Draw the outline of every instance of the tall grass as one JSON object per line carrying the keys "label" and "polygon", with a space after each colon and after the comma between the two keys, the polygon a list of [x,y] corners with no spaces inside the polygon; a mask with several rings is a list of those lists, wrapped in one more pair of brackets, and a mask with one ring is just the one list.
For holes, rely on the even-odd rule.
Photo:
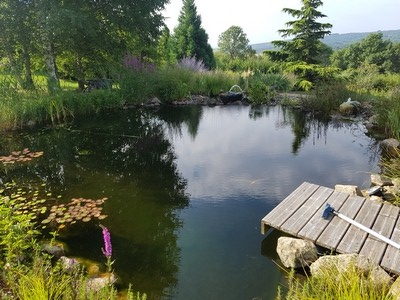
{"label": "tall grass", "polygon": [[341,103],[347,100],[351,94],[347,89],[345,83],[339,80],[327,83],[323,82],[316,84],[314,88],[311,93],[310,97],[302,97],[300,105],[306,109],[309,110],[321,112],[328,115],[333,111],[338,110]]}
{"label": "tall grass", "polygon": [[128,71],[123,77],[120,83],[120,91],[121,97],[129,103],[141,103],[153,96],[157,97],[162,101],[168,103],[175,101],[179,101],[186,97],[194,94],[198,94],[212,96],[216,95],[222,91],[227,91],[233,85],[239,83],[240,76],[231,72],[211,71],[197,72],[188,68],[177,66],[171,66],[156,70]]}
{"label": "tall grass", "polygon": [[329,269],[321,276],[316,277],[314,276],[303,279],[296,277],[293,271],[288,274],[288,286],[283,289],[279,288],[276,300],[355,300],[387,300],[394,299],[392,295],[389,292],[389,287],[382,287],[376,286],[371,278],[362,276],[358,274],[355,268],[351,268],[348,272],[339,272],[339,273]]}

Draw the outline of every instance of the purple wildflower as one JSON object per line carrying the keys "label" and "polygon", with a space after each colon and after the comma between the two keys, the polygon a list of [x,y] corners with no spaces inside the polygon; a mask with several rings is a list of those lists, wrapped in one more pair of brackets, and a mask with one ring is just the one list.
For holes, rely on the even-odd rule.
{"label": "purple wildflower", "polygon": [[104,248],[102,248],[102,251],[105,257],[107,258],[111,258],[112,254],[112,247],[110,233],[108,229],[105,226],[101,225],[104,243]]}
{"label": "purple wildflower", "polygon": [[131,71],[139,72],[142,71],[147,71],[152,72],[156,71],[156,67],[154,63],[144,61],[139,57],[138,56],[126,55],[123,60],[123,64],[125,68]]}

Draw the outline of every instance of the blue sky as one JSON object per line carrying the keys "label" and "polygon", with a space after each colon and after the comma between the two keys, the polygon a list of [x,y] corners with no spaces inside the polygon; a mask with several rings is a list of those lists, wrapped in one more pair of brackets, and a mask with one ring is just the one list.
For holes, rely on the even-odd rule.
{"label": "blue sky", "polygon": [[[232,25],[240,26],[246,34],[251,44],[271,41],[280,38],[277,30],[285,28],[285,22],[292,20],[291,16],[282,12],[282,9],[286,7],[296,9],[301,7],[301,0],[248,0],[244,1],[222,0],[195,0],[198,14],[201,16],[203,27],[209,35],[209,42],[212,47],[217,47],[218,36]],[[382,30],[387,30],[400,29],[400,0],[325,0],[323,6],[318,9],[328,17],[319,21],[333,24],[332,33],[367,32]],[[170,0],[170,4],[167,5],[164,14],[168,27],[172,30],[177,25],[177,21],[182,5],[182,0]]]}

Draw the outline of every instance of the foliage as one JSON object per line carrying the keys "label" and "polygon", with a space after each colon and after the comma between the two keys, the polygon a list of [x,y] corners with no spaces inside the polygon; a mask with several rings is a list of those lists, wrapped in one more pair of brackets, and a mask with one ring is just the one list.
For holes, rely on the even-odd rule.
{"label": "foliage", "polygon": [[249,83],[248,92],[251,102],[257,104],[267,103],[274,99],[278,91],[279,92],[288,92],[291,88],[291,84],[289,80],[286,76],[278,74],[270,73],[265,74],[261,73],[256,73],[249,78]]}
{"label": "foliage", "polygon": [[97,113],[103,110],[121,107],[122,103],[120,94],[111,90],[95,90],[89,93],[79,93],[75,91],[61,91],[53,95],[47,95],[36,90],[28,91],[22,91],[18,89],[11,89],[4,91],[4,96],[0,104],[0,130],[4,130],[20,128],[29,124],[33,125],[45,122],[51,122],[54,124],[60,124],[78,115],[84,115],[90,113]]}
{"label": "foliage", "polygon": [[350,271],[340,273],[330,270],[326,270],[323,275],[316,277],[314,276],[305,278],[303,281],[295,276],[294,271],[290,272],[288,278],[288,290],[284,296],[281,292],[278,293],[277,300],[281,300],[285,299],[290,300],[296,299],[297,300],[361,300],[365,299],[376,300],[388,300],[393,298],[389,293],[388,287],[377,287],[371,278],[360,276],[353,267]]}
{"label": "foliage", "polygon": [[237,26],[232,26],[219,35],[218,42],[218,46],[220,51],[229,55],[231,59],[238,58],[245,58],[243,57],[254,55],[255,51],[249,45],[249,41],[246,35],[241,27]]}
{"label": "foliage", "polygon": [[315,85],[309,96],[300,98],[300,104],[304,109],[313,111],[324,114],[328,116],[332,111],[336,111],[339,107],[342,102],[349,98],[350,93],[347,89],[344,81],[338,80],[334,82],[320,82]]}
{"label": "foliage", "polygon": [[387,136],[395,138],[400,140],[400,92],[399,88],[396,88],[391,91],[380,97],[376,97],[374,110],[378,117],[377,120],[378,126],[384,129]]}
{"label": "foliage", "polygon": [[[217,71],[197,72],[192,68],[198,65],[198,61],[188,60],[185,68],[178,66],[161,68],[154,72],[128,72],[123,78],[120,83],[120,90],[121,98],[130,103],[141,103],[153,96],[157,96],[161,101],[169,103],[181,100],[191,95],[196,94],[212,96],[217,94],[221,91],[227,90],[233,85],[238,83],[239,79],[239,75]],[[187,66],[191,66],[189,69]]]}
{"label": "foliage", "polygon": [[157,58],[160,63],[160,65],[167,65],[171,64],[171,65],[175,63],[176,59],[174,56],[173,41],[169,28],[166,26],[163,27],[162,33],[158,40],[157,45]]}
{"label": "foliage", "polygon": [[321,82],[325,83],[334,82],[337,80],[339,73],[339,69],[332,67],[325,67],[320,65],[314,64],[309,64],[301,62],[295,63],[287,63],[283,65],[284,70],[289,73],[293,73],[297,78],[297,82],[295,83],[295,87],[300,90],[308,91],[312,89],[315,85],[317,83]]}
{"label": "foliage", "polygon": [[194,79],[194,73],[190,69],[184,68],[167,68],[155,74],[153,90],[153,95],[158,97],[162,101],[169,103],[181,100],[190,94],[190,90],[193,84],[192,83]]}
{"label": "foliage", "polygon": [[199,60],[194,57],[183,57],[182,59],[178,61],[177,65],[181,68],[185,68],[191,70],[195,72],[202,72],[206,71],[203,61]]}
{"label": "foliage", "polygon": [[[46,72],[48,77],[48,90],[54,92],[59,89],[58,72],[67,78],[78,80],[80,89],[83,89],[85,79],[96,78],[108,78],[113,75],[118,63],[125,53],[133,52],[149,56],[153,55],[154,42],[160,33],[159,29],[163,23],[163,18],[161,12],[167,0],[160,0],[136,2],[115,0],[104,2],[90,0],[78,1],[57,1],[49,0],[27,1],[16,1],[6,0],[0,6],[0,39],[3,46],[1,50],[6,53],[7,60],[19,82],[25,82],[24,87],[31,83],[30,77],[33,71]],[[26,70],[24,78],[20,75],[22,69]],[[34,57],[35,64],[31,63]]]}
{"label": "foliage", "polygon": [[217,69],[228,71],[238,72],[242,72],[249,71],[267,73],[271,71],[275,66],[277,64],[271,61],[268,56],[264,55],[250,56],[245,59],[237,58],[231,59],[228,55],[218,51],[215,54],[216,63]]}
{"label": "foliage", "polygon": [[376,65],[380,73],[391,72],[400,72],[400,44],[395,44],[389,40],[383,40],[383,35],[380,31],[379,33],[372,33],[360,42],[352,44],[348,47],[334,52],[331,58],[332,65],[340,68],[344,70],[347,69],[356,69],[361,67],[364,65]]}
{"label": "foliage", "polygon": [[315,19],[327,17],[316,9],[323,4],[321,0],[302,0],[303,5],[300,10],[288,8],[284,8],[283,11],[298,19],[286,23],[287,28],[279,30],[279,32],[283,38],[294,37],[290,40],[273,41],[272,43],[277,47],[281,49],[280,51],[271,51],[267,53],[275,60],[282,61],[296,62],[300,61],[309,64],[313,64],[320,63],[319,57],[320,59],[323,48],[320,41],[324,36],[330,34],[330,29],[333,25],[326,23],[319,23]]}
{"label": "foliage", "polygon": [[183,5],[178,20],[178,24],[174,31],[174,50],[177,61],[185,57],[194,57],[198,60],[203,62],[207,68],[212,68],[215,66],[215,62],[212,48],[208,43],[208,36],[205,30],[201,26],[201,18],[197,13],[197,9],[194,0],[183,0]]}
{"label": "foliage", "polygon": [[[17,209],[16,199],[21,197],[21,189],[17,187],[16,192],[7,190],[0,190],[0,263],[3,271],[0,279],[2,288],[6,287],[7,291],[0,289],[0,297],[3,299],[22,299],[45,300],[49,299],[60,300],[75,299],[80,300],[95,299],[99,300],[106,299],[117,299],[117,291],[115,287],[111,285],[97,291],[92,290],[87,288],[88,284],[88,279],[81,268],[76,268],[70,273],[66,273],[59,262],[55,262],[50,256],[41,252],[39,242],[40,232],[35,229],[36,225],[32,213],[24,214],[19,214]],[[147,295],[141,295],[138,293],[134,293],[130,287],[127,293],[127,299],[145,300]],[[7,182],[5,186],[9,186]]]}
{"label": "foliage", "polygon": [[38,234],[34,227],[34,223],[32,221],[33,214],[16,214],[14,206],[16,196],[12,195],[8,196],[0,195],[1,204],[0,207],[0,254],[0,259],[3,269],[5,264],[10,265],[22,263],[30,258],[30,252],[35,249],[36,244],[35,239]]}

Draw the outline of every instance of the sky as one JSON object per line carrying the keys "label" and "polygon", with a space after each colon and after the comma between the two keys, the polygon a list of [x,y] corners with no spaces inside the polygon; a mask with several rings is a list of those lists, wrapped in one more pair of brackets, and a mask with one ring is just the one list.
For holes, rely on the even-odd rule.
{"label": "sky", "polygon": [[[299,9],[302,4],[300,0],[248,0],[244,1],[226,0],[195,0],[197,12],[201,17],[202,25],[209,37],[209,43],[213,48],[217,47],[219,35],[233,25],[241,27],[246,34],[250,44],[268,42],[281,38],[277,31],[285,28],[285,23],[294,19],[289,15],[281,11],[285,8]],[[372,32],[380,30],[391,30],[400,29],[400,0],[325,0],[318,10],[328,16],[317,20],[318,22],[329,23],[333,25],[331,32],[336,33],[365,32]],[[178,18],[182,5],[182,0],[171,0],[163,13],[168,27],[172,31],[178,23]]]}

